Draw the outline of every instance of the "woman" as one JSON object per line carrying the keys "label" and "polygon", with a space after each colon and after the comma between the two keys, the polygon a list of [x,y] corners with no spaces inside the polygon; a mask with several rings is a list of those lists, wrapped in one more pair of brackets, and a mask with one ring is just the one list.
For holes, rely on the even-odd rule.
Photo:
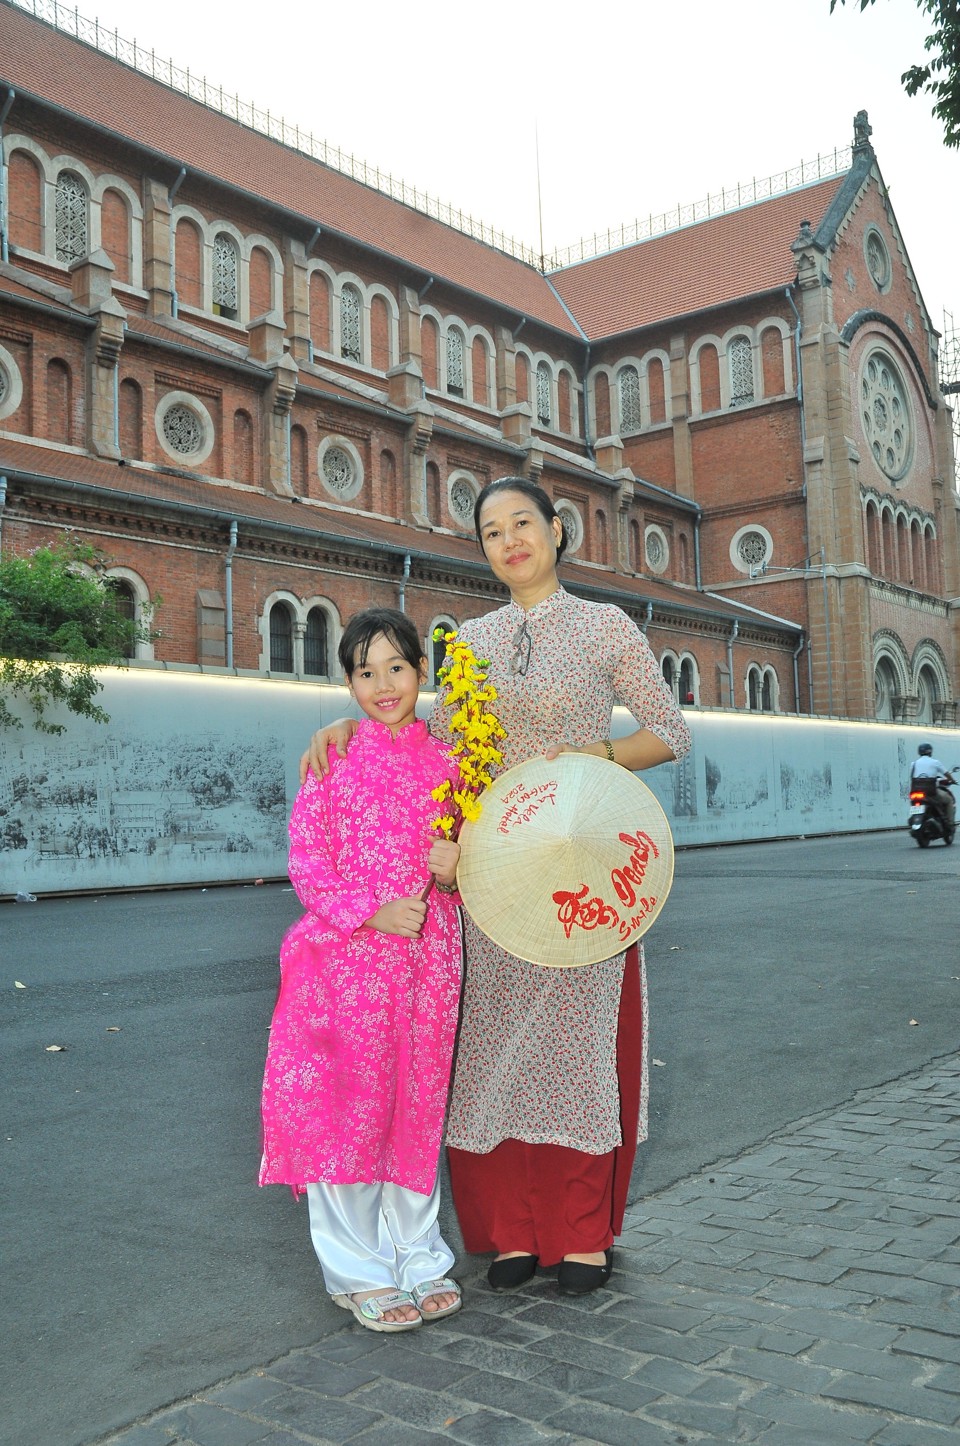
{"label": "woman", "polygon": [[[454,1201],[468,1251],[497,1253],[487,1277],[496,1291],[520,1286],[542,1266],[557,1266],[560,1290],[577,1295],[596,1288],[610,1277],[613,1237],[620,1232],[637,1140],[646,1136],[646,992],[642,961],[636,949],[582,969],[552,969],[521,961],[494,944],[468,918],[462,1023],[452,1088],[447,1138]],[[618,607],[579,600],[560,587],[556,568],[566,544],[562,523],[545,491],[524,479],[507,477],[487,485],[477,500],[474,517],[478,541],[494,575],[510,589],[510,604],[460,627],[457,634],[490,663],[489,676],[498,693],[496,711],[508,734],[502,746],[505,769],[538,755],[579,750],[636,771],[678,758],[689,749],[690,734],[642,633]],[[309,758],[315,770],[324,768],[327,743],[347,740],[343,726],[316,733]],[[614,704],[626,705],[640,726],[611,743],[610,724]],[[449,738],[446,712],[439,696],[429,725],[436,737]]]}

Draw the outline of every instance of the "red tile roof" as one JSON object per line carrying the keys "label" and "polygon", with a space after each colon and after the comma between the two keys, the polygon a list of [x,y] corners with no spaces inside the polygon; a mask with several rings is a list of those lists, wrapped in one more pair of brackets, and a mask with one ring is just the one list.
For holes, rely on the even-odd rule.
{"label": "red tile roof", "polygon": [[416,272],[436,275],[572,336],[578,333],[540,273],[534,268],[468,236],[200,104],[5,3],[0,3],[0,81],[171,159],[173,180],[180,165],[213,177],[409,264]]}
{"label": "red tile roof", "polygon": [[795,278],[796,266],[790,246],[797,236],[802,219],[810,222],[814,232],[845,178],[841,175],[601,256],[552,274],[550,279],[591,340],[612,336],[786,286]]}

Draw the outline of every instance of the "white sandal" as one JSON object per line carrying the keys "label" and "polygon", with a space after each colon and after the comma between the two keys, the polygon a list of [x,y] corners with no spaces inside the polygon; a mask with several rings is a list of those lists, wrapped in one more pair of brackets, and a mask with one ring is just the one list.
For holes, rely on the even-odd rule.
{"label": "white sandal", "polygon": [[[446,1277],[426,1281],[413,1287],[411,1294],[414,1303],[420,1312],[424,1323],[446,1317],[460,1310],[462,1303],[461,1289],[456,1281]],[[454,1303],[444,1308],[433,1310],[424,1310],[424,1303],[427,1299],[446,1293],[455,1293],[457,1298]]]}
{"label": "white sandal", "polygon": [[423,1324],[422,1316],[410,1321],[385,1321],[384,1316],[387,1311],[404,1306],[418,1307],[413,1295],[407,1291],[396,1290],[384,1294],[371,1296],[359,1303],[349,1294],[336,1294],[331,1297],[334,1304],[351,1312],[360,1324],[367,1329],[380,1332],[400,1332],[417,1328]]}

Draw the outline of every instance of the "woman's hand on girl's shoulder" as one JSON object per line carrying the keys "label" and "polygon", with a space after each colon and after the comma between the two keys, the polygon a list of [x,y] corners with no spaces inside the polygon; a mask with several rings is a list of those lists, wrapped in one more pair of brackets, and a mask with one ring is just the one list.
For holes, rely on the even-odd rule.
{"label": "woman's hand on girl's shoulder", "polygon": [[300,757],[299,776],[301,784],[306,780],[308,770],[312,770],[318,778],[324,776],[330,769],[328,751],[331,744],[335,746],[336,752],[341,758],[347,757],[347,748],[358,727],[356,720],[346,719],[339,719],[313,734],[308,750]]}

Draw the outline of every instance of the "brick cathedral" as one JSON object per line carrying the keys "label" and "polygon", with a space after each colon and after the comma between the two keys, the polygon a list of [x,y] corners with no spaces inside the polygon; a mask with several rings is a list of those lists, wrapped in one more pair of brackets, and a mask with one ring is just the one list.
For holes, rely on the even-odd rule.
{"label": "brick cathedral", "polygon": [[502,602],[472,538],[472,503],[485,481],[510,473],[540,481],[554,499],[572,540],[561,581],[579,595],[620,605],[642,626],[680,701],[702,706],[955,723],[960,669],[960,555],[950,416],[938,380],[938,341],[886,191],[865,113],[856,117],[852,144],[832,168],[713,215],[679,216],[658,234],[612,238],[607,252],[545,259],[440,215],[428,202],[317,158],[315,143],[243,112],[220,94],[198,97],[182,76],[58,7],[39,6],[57,25],[0,0],[0,524],[3,547],[22,554],[70,529],[109,556],[108,575],[133,613],[161,593],[155,642],[138,646],[142,662],[335,680],[337,640],[348,615],[373,601],[405,607],[424,637]]}

